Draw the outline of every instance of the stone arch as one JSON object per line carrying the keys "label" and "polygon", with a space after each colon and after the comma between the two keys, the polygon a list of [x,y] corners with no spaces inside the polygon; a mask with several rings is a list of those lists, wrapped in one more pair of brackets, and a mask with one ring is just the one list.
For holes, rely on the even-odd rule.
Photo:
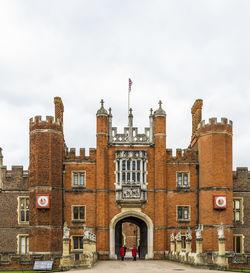
{"label": "stone arch", "polygon": [[115,228],[117,223],[124,218],[133,217],[137,218],[145,222],[145,223],[147,227],[147,254],[145,258],[146,259],[153,259],[153,223],[151,219],[145,214],[140,211],[131,209],[130,209],[116,215],[111,219],[109,227],[110,233],[110,259],[117,259],[117,257],[115,253]]}

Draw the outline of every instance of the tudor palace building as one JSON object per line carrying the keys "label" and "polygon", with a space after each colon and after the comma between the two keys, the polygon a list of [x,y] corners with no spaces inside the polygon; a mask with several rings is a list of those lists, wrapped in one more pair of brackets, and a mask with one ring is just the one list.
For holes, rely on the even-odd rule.
{"label": "tudor palace building", "polygon": [[[68,251],[77,258],[84,248],[83,235],[86,228],[96,236],[96,250],[99,259],[117,259],[120,254],[120,247],[124,244],[128,244],[128,248],[139,247],[140,259],[164,259],[166,251],[170,251],[173,236],[178,236],[181,241],[181,248],[185,249],[187,229],[194,238],[197,227],[202,227],[203,253],[214,253],[218,251],[218,226],[224,226],[225,253],[250,253],[250,174],[247,168],[238,168],[233,173],[232,166],[232,122],[223,117],[219,122],[216,118],[209,119],[209,123],[202,122],[202,100],[196,100],[191,110],[192,116],[192,134],[190,144],[186,149],[177,149],[175,156],[167,146],[166,137],[166,114],[160,101],[158,110],[150,110],[149,125],[141,134],[133,124],[132,108],[130,109],[127,126],[122,134],[113,126],[111,108],[107,111],[102,100],[100,109],[96,112],[96,149],[89,149],[89,155],[85,156],[85,149],[81,149],[77,156],[74,148],[68,149],[64,139],[63,122],[64,107],[60,97],[54,97],[55,117],[49,116],[44,120],[39,116],[30,119],[30,141],[29,170],[25,172],[21,166],[12,166],[12,170],[8,170],[3,164],[2,152],[0,152],[0,265],[8,264],[13,257],[28,256],[37,259],[52,259],[63,256],[63,239],[65,226],[69,229]],[[196,247],[194,239],[191,246],[194,251]]]}

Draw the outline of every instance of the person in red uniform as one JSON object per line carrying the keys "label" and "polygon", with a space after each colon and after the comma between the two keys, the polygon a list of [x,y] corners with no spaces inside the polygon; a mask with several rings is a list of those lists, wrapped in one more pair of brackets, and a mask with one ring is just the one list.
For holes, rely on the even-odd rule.
{"label": "person in red uniform", "polygon": [[133,260],[136,261],[137,251],[136,247],[135,246],[132,250],[132,252]]}
{"label": "person in red uniform", "polygon": [[120,250],[120,255],[122,262],[124,259],[125,254],[124,247],[121,247]]}

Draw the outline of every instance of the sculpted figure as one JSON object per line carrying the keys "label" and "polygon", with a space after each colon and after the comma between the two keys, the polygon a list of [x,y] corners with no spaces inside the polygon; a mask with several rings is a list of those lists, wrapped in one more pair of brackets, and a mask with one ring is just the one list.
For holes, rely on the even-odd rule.
{"label": "sculpted figure", "polygon": [[202,239],[202,235],[203,225],[199,225],[197,229],[196,230],[196,239],[201,240]]}
{"label": "sculpted figure", "polygon": [[188,228],[185,234],[186,238],[186,240],[187,240],[191,241],[192,239],[191,230],[192,229]]}
{"label": "sculpted figure", "polygon": [[217,229],[219,239],[225,239],[224,234],[224,230],[223,223],[221,223],[221,224]]}
{"label": "sculpted figure", "polygon": [[67,225],[67,222],[64,223],[63,234],[63,239],[69,239],[70,229]]}
{"label": "sculpted figure", "polygon": [[170,237],[170,241],[173,242],[175,241],[175,238],[174,233],[171,233]]}

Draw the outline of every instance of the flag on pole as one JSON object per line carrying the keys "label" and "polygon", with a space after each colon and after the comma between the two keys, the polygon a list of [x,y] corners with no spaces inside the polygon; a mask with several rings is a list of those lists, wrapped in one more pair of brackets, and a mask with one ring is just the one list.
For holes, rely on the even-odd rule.
{"label": "flag on pole", "polygon": [[129,77],[129,92],[131,92],[131,88],[132,84],[133,83],[131,79]]}

